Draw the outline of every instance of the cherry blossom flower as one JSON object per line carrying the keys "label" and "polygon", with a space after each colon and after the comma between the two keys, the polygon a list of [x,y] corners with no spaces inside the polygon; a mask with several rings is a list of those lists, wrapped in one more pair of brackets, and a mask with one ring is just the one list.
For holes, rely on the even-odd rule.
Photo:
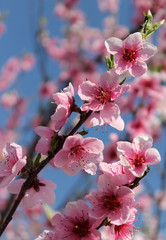
{"label": "cherry blossom flower", "polygon": [[55,125],[55,130],[59,130],[66,122],[71,113],[71,109],[74,103],[74,89],[71,83],[69,83],[69,86],[63,89],[64,90],[60,93],[53,94],[53,98],[55,101],[56,106],[57,104],[56,112],[52,116],[51,118]]}
{"label": "cherry blossom flower", "polygon": [[[44,179],[41,180],[35,177],[32,183],[32,187],[27,190],[23,199],[23,203],[25,207],[30,208],[34,207],[36,204],[41,203],[45,203],[49,205],[50,205],[54,204],[55,200],[55,194],[54,189],[56,189],[56,184],[53,182],[49,180]],[[8,191],[13,194],[18,194],[20,191],[23,184],[26,180],[24,179],[20,179],[11,183],[8,187]]]}
{"label": "cherry blossom flower", "polygon": [[147,169],[148,165],[153,165],[158,163],[162,160],[161,159],[159,152],[154,148],[152,148],[151,149],[153,140],[150,136],[139,136],[135,137],[132,143],[125,141],[120,141],[116,144],[118,145],[117,149],[119,153],[120,160],[122,165],[126,166],[130,166],[130,170],[134,176],[139,177],[143,176],[144,173]]}
{"label": "cherry blossom flower", "polygon": [[115,104],[115,100],[121,96],[124,92],[128,90],[129,86],[130,85],[124,85],[120,86],[119,83],[118,75],[113,71],[115,70],[110,70],[101,75],[100,81],[96,84],[89,81],[86,81],[81,84],[78,89],[78,94],[82,100],[89,102],[87,103],[86,103],[81,106],[81,110],[84,111],[90,110],[94,112],[91,115],[85,123],[86,128],[87,127],[92,127],[92,126],[108,124],[118,129],[119,130],[123,130],[124,126],[124,123],[120,116],[120,110],[117,104]]}
{"label": "cherry blossom flower", "polygon": [[36,60],[34,55],[29,53],[28,53],[24,55],[21,62],[21,70],[24,71],[29,71],[34,67]]}
{"label": "cherry blossom flower", "polygon": [[0,159],[0,187],[4,187],[8,186],[9,183],[13,181],[16,176],[20,173],[21,169],[25,166],[26,162],[26,157],[22,155],[22,147],[19,145],[13,142],[11,143],[7,143],[3,150],[2,155],[2,156]]}
{"label": "cherry blossom flower", "polygon": [[135,33],[130,35],[123,41],[120,39],[114,37],[110,38],[105,41],[105,45],[107,49],[107,51],[113,55],[114,55],[115,63],[115,69],[117,74],[122,74],[125,72],[129,71],[130,74],[135,77],[138,77],[144,74],[147,70],[147,66],[145,62],[146,61],[156,53],[157,49],[158,48],[148,42],[143,42],[141,33],[137,32]]}
{"label": "cherry blossom flower", "polygon": [[67,203],[64,214],[59,213],[55,214],[53,218],[52,219],[52,224],[56,227],[58,236],[59,236],[59,240],[67,239],[74,240],[78,239],[83,240],[101,240],[100,232],[96,229],[98,221],[95,219],[89,216],[89,211],[90,211],[89,207],[84,201],[80,200],[76,202],[71,202]]}
{"label": "cherry blossom flower", "polygon": [[135,176],[131,173],[128,166],[126,167],[121,164],[119,160],[118,162],[110,164],[103,162],[100,163],[99,167],[102,172],[107,175],[112,176],[112,179],[117,183],[115,184],[119,186],[123,185],[130,184],[135,180]]}
{"label": "cherry blossom flower", "polygon": [[88,173],[93,175],[95,174],[97,169],[97,165],[103,160],[103,154],[102,152],[104,148],[103,142],[102,141],[97,139],[98,138],[93,138],[89,137],[84,139],[81,135],[77,134],[76,135],[67,137],[67,138],[63,146],[63,149],[58,152],[52,160],[52,164],[56,167],[60,168],[69,175],[72,176],[77,174],[82,169]]}
{"label": "cherry blossom flower", "polygon": [[128,219],[130,215],[130,209],[134,202],[134,192],[129,188],[125,186],[116,186],[116,181],[110,176],[104,174],[99,176],[98,185],[98,189],[99,190],[90,192],[85,198],[87,200],[92,204],[92,208],[90,212],[90,215],[95,218],[104,220],[107,216],[110,220],[111,225],[112,224],[119,225],[124,224]]}
{"label": "cherry blossom flower", "polygon": [[52,137],[54,136],[55,132],[51,129],[47,127],[41,126],[39,126],[34,129],[37,134],[41,137],[37,144],[35,149],[38,153],[42,153],[44,155],[48,155],[48,151],[50,150],[51,146]]}
{"label": "cherry blossom flower", "polygon": [[3,67],[0,75],[0,91],[3,91],[9,87],[14,81],[20,72],[21,70],[21,63],[20,59],[16,57],[12,57],[12,59],[11,57]]}
{"label": "cherry blossom flower", "polygon": [[133,223],[135,219],[135,213],[137,212],[136,208],[133,207],[131,210],[130,216],[126,223],[125,223],[121,225],[113,225],[113,224],[104,228],[102,232],[102,239],[105,240],[132,240],[133,238],[133,230],[136,230],[136,228]]}

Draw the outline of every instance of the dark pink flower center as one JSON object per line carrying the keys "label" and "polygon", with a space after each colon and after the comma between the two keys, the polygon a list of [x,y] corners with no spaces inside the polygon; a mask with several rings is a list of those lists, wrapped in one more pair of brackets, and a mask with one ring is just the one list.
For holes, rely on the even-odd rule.
{"label": "dark pink flower center", "polygon": [[77,222],[74,227],[73,232],[81,238],[82,237],[88,236],[86,235],[89,234],[89,229],[88,231],[89,226],[87,225],[89,225],[88,220],[81,222]]}
{"label": "dark pink flower center", "polygon": [[110,196],[105,196],[103,200],[104,207],[112,211],[116,209],[121,207],[121,203],[120,202],[117,198],[116,196],[112,195]]}
{"label": "dark pink flower center", "polygon": [[128,63],[131,62],[135,61],[137,57],[137,52],[133,50],[128,49],[124,49],[124,52],[123,57]]}
{"label": "dark pink flower center", "polygon": [[98,90],[98,95],[96,97],[97,101],[98,100],[103,104],[105,104],[107,102],[113,102],[113,100],[111,100],[111,91],[105,90],[101,87],[99,87]]}
{"label": "dark pink flower center", "polygon": [[84,151],[84,148],[80,145],[78,145],[72,148],[70,148],[70,155],[79,155],[83,152],[81,151]]}
{"label": "dark pink flower center", "polygon": [[136,166],[134,167],[138,167],[142,166],[142,165],[145,161],[145,157],[138,154],[134,154],[136,155],[131,159],[129,161],[130,164]]}
{"label": "dark pink flower center", "polygon": [[115,233],[117,237],[127,237],[125,236],[129,237],[129,240],[133,235],[133,230],[136,230],[135,226],[132,224],[123,224],[119,226],[115,225]]}

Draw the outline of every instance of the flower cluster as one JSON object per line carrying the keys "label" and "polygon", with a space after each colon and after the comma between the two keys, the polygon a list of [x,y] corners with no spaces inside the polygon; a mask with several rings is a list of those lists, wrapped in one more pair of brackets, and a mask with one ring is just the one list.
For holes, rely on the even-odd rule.
{"label": "flower cluster", "polygon": [[[21,146],[13,142],[6,144],[2,151],[2,156],[0,160],[0,188],[6,187],[8,192],[18,195],[17,199],[3,224],[7,226],[6,221],[11,218],[17,203],[22,202],[25,208],[33,208],[42,203],[45,209],[45,204],[53,205],[56,198],[55,194],[56,184],[49,180],[43,179],[37,175],[48,164],[55,169],[60,169],[68,175],[73,176],[80,172],[84,174],[97,175],[97,189],[85,193],[84,199],[66,203],[65,211],[48,214],[50,230],[44,230],[35,240],[61,240],[65,239],[74,240],[99,240],[103,239],[116,240],[129,240],[133,238],[135,229],[134,222],[136,218],[137,209],[136,194],[133,189],[138,186],[140,181],[149,171],[149,166],[157,164],[162,160],[156,148],[152,148],[154,132],[141,120],[141,116],[146,116],[156,110],[156,104],[154,99],[161,101],[166,90],[161,87],[160,79],[155,75],[148,73],[146,63],[157,51],[156,47],[144,39],[144,35],[140,31],[129,35],[124,41],[116,37],[108,38],[105,42],[106,51],[99,42],[100,53],[106,52],[110,54],[110,58],[106,57],[106,64],[109,69],[100,75],[95,70],[96,65],[85,59],[79,59],[79,51],[74,43],[70,44],[64,41],[65,50],[54,41],[47,36],[40,39],[43,46],[54,59],[61,59],[64,65],[69,62],[69,71],[60,76],[60,81],[73,77],[73,82],[68,82],[68,86],[64,87],[61,92],[53,93],[55,86],[45,81],[40,90],[41,97],[48,97],[51,93],[54,103],[51,115],[47,123],[41,121],[33,128],[39,137],[35,143],[36,157],[28,159],[23,155]],[[115,134],[110,134],[111,145],[105,147],[103,142],[97,138],[84,136],[89,132],[84,129],[79,132],[79,128],[84,124],[86,128],[96,127],[109,125],[113,129],[124,131],[125,123],[121,114],[127,109],[137,116],[135,112],[139,115],[137,122],[128,124],[126,128],[130,135],[129,141],[122,140]],[[25,55],[22,60],[15,58],[9,60],[2,72],[0,78],[6,77],[7,82],[1,81],[0,90],[3,90],[10,85],[21,71],[29,71],[35,63],[35,58],[31,55]],[[55,10],[55,14],[69,22],[73,27],[83,27],[85,23],[85,16],[78,11],[72,9],[77,0],[66,0],[64,5],[59,3]],[[16,91],[11,94],[4,94],[1,101],[5,108],[15,107],[17,109],[25,103],[19,97]],[[106,0],[99,4],[102,10],[116,11],[119,1]],[[150,101],[149,110],[141,103],[138,108],[138,112],[134,110],[135,95],[146,101]],[[68,122],[74,112],[77,114],[77,123],[72,128],[67,130]],[[130,84],[125,83],[124,73],[127,77],[127,73],[134,77],[139,77]],[[82,64],[87,72],[86,78],[81,73]],[[77,96],[83,102],[81,106],[76,105]],[[16,126],[17,116],[15,121],[9,122],[10,127]],[[3,230],[3,225],[0,229],[0,235]],[[7,103],[10,98],[11,104]]]}

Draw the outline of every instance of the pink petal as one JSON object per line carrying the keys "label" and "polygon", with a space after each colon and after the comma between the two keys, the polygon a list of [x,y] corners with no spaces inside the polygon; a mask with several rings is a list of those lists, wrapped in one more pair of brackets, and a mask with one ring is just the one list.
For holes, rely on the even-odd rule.
{"label": "pink petal", "polygon": [[139,55],[139,59],[143,61],[145,61],[149,59],[150,57],[154,56],[157,51],[157,47],[151,44],[152,43],[144,42],[142,47],[139,51],[138,53]]}
{"label": "pink petal", "polygon": [[131,68],[129,68],[129,72],[132,76],[137,77],[139,77],[143,75],[147,70],[147,66],[145,62],[141,61],[137,61],[136,63],[132,64]]}
{"label": "pink petal", "polygon": [[43,137],[41,136],[48,138],[52,137],[54,135],[54,131],[51,129],[47,127],[41,126],[37,126],[39,127],[35,127],[34,131],[40,136]]}
{"label": "pink petal", "polygon": [[114,37],[112,37],[110,38],[105,41],[105,45],[108,52],[114,55],[115,54],[118,52],[122,52],[122,42],[123,44],[122,40]]}
{"label": "pink petal", "polygon": [[131,50],[136,50],[141,48],[142,46],[142,34],[139,32],[135,32],[137,33],[130,34],[123,42],[123,47]]}
{"label": "pink petal", "polygon": [[110,123],[110,125],[120,131],[123,131],[125,125],[123,120],[120,115],[115,121]]}
{"label": "pink petal", "polygon": [[77,135],[67,137],[67,138],[63,146],[63,149],[66,150],[70,150],[70,148],[80,145],[82,145],[84,139],[83,138],[80,134],[75,134]]}
{"label": "pink petal", "polygon": [[103,88],[104,89],[113,89],[119,85],[119,80],[118,76],[112,68],[110,71],[107,71],[101,75],[100,80],[101,85]]}
{"label": "pink petal", "polygon": [[42,200],[40,201],[49,205],[50,205],[54,204],[55,200],[56,199],[55,194],[53,190],[54,189],[51,189],[46,186],[44,187],[40,187],[40,191],[38,193],[39,197],[40,195],[39,199]]}
{"label": "pink petal", "polygon": [[100,112],[102,119],[103,117],[104,122],[111,125],[111,123],[115,122],[119,116],[120,112],[118,105],[117,105],[113,103],[107,102],[104,107],[104,109]]}
{"label": "pink petal", "polygon": [[85,81],[80,85],[79,85],[78,89],[78,93],[79,97],[83,100],[90,101],[92,98],[94,93],[94,95],[96,95],[97,87],[96,89],[96,84],[89,81]]}
{"label": "pink petal", "polygon": [[61,168],[63,165],[67,163],[68,159],[69,151],[63,150],[64,149],[61,150],[56,154],[52,160],[53,164],[54,162],[55,167]]}
{"label": "pink petal", "polygon": [[28,190],[27,191],[23,199],[23,203],[25,207],[30,208],[31,208],[37,204],[40,203],[40,199],[37,192],[32,188]]}
{"label": "pink petal", "polygon": [[146,163],[150,165],[158,164],[161,160],[161,158],[159,152],[156,150],[158,149],[152,148],[148,149],[147,149],[145,153],[145,155]]}
{"label": "pink petal", "polygon": [[126,72],[131,67],[131,63],[127,63],[122,56],[122,54],[116,54],[115,57],[115,66],[116,72],[119,76],[120,75]]}
{"label": "pink petal", "polygon": [[20,191],[22,186],[25,181],[25,179],[18,179],[20,180],[16,180],[15,182],[10,183],[10,184],[7,189],[8,189],[9,192],[13,194],[18,194]]}

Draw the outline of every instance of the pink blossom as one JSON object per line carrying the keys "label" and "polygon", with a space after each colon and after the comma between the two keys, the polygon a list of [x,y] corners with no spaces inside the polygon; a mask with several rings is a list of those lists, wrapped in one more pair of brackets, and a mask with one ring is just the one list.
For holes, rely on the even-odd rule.
{"label": "pink blossom", "polygon": [[[36,204],[41,203],[45,203],[49,205],[50,205],[54,204],[55,200],[55,194],[54,189],[56,189],[56,184],[53,182],[49,180],[43,179],[45,180],[39,180],[41,179],[34,178],[32,183],[32,187],[27,190],[23,199],[23,203],[25,207],[30,208],[34,207]],[[20,179],[15,181],[8,186],[8,191],[13,194],[18,194],[20,191],[23,184],[26,180],[24,179]]]}
{"label": "pink blossom", "polygon": [[150,148],[152,147],[152,143],[153,141],[151,137],[147,136],[139,136],[135,137],[132,143],[125,141],[120,141],[116,144],[118,145],[117,149],[119,153],[120,160],[122,165],[126,166],[130,166],[130,170],[134,176],[139,177],[143,176],[144,173],[147,169],[148,165],[153,165],[158,163],[162,160],[161,159],[159,152],[154,148]]}
{"label": "pink blossom", "polygon": [[37,126],[39,127],[35,127],[35,129],[34,129],[37,134],[41,137],[37,144],[35,149],[38,153],[42,153],[43,155],[47,155],[49,150],[51,149],[51,145],[52,137],[54,136],[55,132],[51,129],[47,127],[41,126]]}
{"label": "pink blossom", "polygon": [[135,80],[132,84],[131,91],[135,93],[132,94],[138,94],[136,95],[144,99],[150,96],[156,99],[162,99],[164,95],[164,93],[165,87],[161,85],[161,80],[159,75],[155,74],[152,74],[148,73],[146,74],[145,74],[139,78],[135,79]]}
{"label": "pink blossom", "polygon": [[41,85],[39,93],[40,97],[46,98],[50,98],[53,93],[57,90],[56,86],[53,82],[49,81],[46,82]]}
{"label": "pink blossom", "polygon": [[97,166],[103,159],[103,155],[102,152],[104,148],[103,142],[97,139],[98,138],[93,138],[89,137],[84,139],[81,135],[77,134],[76,135],[67,137],[67,138],[63,146],[63,149],[58,152],[52,160],[52,164],[56,167],[60,168],[69,175],[72,176],[77,174],[82,169],[88,173],[93,175],[96,174]]}
{"label": "pink blossom", "polygon": [[71,83],[69,83],[69,86],[63,89],[64,90],[60,93],[53,94],[53,98],[57,106],[56,111],[52,116],[51,118],[55,125],[55,130],[59,130],[66,122],[71,113],[73,104],[74,104],[74,89]]}
{"label": "pink blossom", "polygon": [[96,220],[89,216],[89,211],[90,211],[89,207],[84,201],[80,200],[76,202],[71,202],[67,203],[64,214],[59,213],[55,214],[53,218],[52,219],[52,224],[56,227],[58,236],[59,236],[59,240],[65,239],[76,240],[78,239],[83,240],[101,240],[100,231],[96,230],[97,224]]}
{"label": "pink blossom", "polygon": [[105,45],[107,49],[107,51],[113,55],[114,55],[115,63],[115,69],[117,74],[122,74],[125,72],[129,71],[130,74],[135,77],[138,77],[144,74],[147,70],[147,66],[145,62],[146,61],[156,53],[157,49],[158,48],[148,42],[143,42],[141,33],[137,32],[135,33],[130,35],[123,41],[120,39],[114,37],[110,38],[105,41]]}
{"label": "pink blossom", "polygon": [[21,68],[20,68],[21,66],[20,59],[16,57],[12,57],[12,59],[11,57],[3,67],[0,75],[0,91],[2,91],[9,87],[14,81],[20,72]]}
{"label": "pink blossom", "polygon": [[108,226],[103,229],[102,234],[103,240],[132,240],[133,238],[133,230],[136,230],[136,228],[133,223],[135,219],[135,213],[138,211],[133,207],[131,210],[130,216],[126,223],[125,223],[121,225],[112,225]]}
{"label": "pink blossom", "polygon": [[1,97],[1,103],[4,108],[9,108],[14,107],[17,103],[19,99],[19,96],[17,91],[15,90],[12,91],[3,93]]}
{"label": "pink blossom", "polygon": [[110,164],[103,162],[101,162],[99,166],[101,171],[105,174],[106,174],[112,177],[112,180],[119,186],[123,185],[130,184],[135,180],[135,176],[130,172],[129,167],[122,166],[119,160],[118,162],[117,162]]}
{"label": "pink blossom", "polygon": [[8,186],[9,183],[13,181],[16,176],[20,173],[21,169],[25,166],[26,162],[26,157],[22,155],[22,147],[19,145],[13,142],[14,143],[7,143],[3,150],[1,159],[0,160],[0,187],[4,187]]}
{"label": "pink blossom", "polygon": [[90,192],[85,198],[92,204],[92,208],[90,214],[93,218],[100,219],[104,220],[107,216],[110,220],[111,224],[113,224],[120,225],[125,223],[128,219],[130,215],[130,209],[134,202],[134,192],[129,188],[125,186],[116,186],[116,181],[110,176],[104,174],[99,176],[98,185],[98,189],[99,190]]}
{"label": "pink blossom", "polygon": [[78,94],[82,100],[89,102],[82,105],[81,108],[82,111],[88,111],[90,110],[94,112],[91,115],[85,123],[86,128],[87,127],[92,127],[92,126],[108,124],[118,129],[119,130],[123,130],[124,126],[124,123],[120,116],[120,110],[117,104],[115,104],[115,100],[121,96],[124,92],[128,90],[129,86],[130,85],[126,85],[120,86],[119,83],[118,75],[113,71],[115,70],[111,70],[106,72],[102,75],[98,84],[93,83],[89,81],[86,81],[81,84],[78,89]]}
{"label": "pink blossom", "polygon": [[42,233],[36,238],[34,239],[37,240],[60,240],[58,236],[55,232],[47,230],[44,230],[43,233]]}
{"label": "pink blossom", "polygon": [[29,71],[34,67],[35,63],[36,60],[34,55],[29,53],[28,53],[24,55],[21,62],[21,67],[22,71]]}

